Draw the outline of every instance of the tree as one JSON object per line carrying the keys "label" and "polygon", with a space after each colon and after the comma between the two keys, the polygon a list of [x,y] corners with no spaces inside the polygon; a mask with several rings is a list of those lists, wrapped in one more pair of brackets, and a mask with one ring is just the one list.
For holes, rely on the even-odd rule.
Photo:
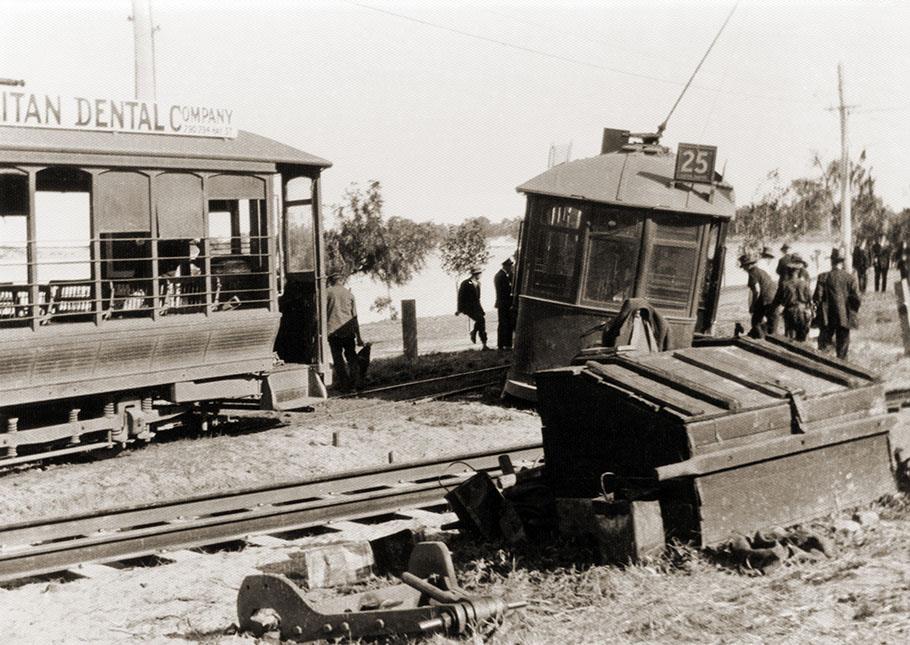
{"label": "tree", "polygon": [[380,182],[372,179],[364,191],[354,183],[345,191],[344,202],[334,208],[336,224],[325,236],[328,271],[341,273],[346,276],[362,273],[386,285],[387,295],[376,299],[374,309],[378,311],[388,310],[394,319],[397,313],[391,301],[390,293],[391,287],[404,285],[424,266],[427,256],[435,245],[436,237],[432,224],[418,223],[399,217],[383,218],[383,202]]}
{"label": "tree", "polygon": [[490,257],[489,244],[482,223],[476,219],[469,219],[458,225],[450,225],[445,237],[440,245],[440,255],[443,269],[449,274],[457,277],[469,273],[473,266],[486,264]]}

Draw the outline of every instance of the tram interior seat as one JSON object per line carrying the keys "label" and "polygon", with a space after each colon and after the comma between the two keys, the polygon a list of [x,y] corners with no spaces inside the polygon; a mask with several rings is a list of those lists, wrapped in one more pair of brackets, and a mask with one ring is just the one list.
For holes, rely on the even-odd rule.
{"label": "tram interior seat", "polygon": [[49,295],[46,313],[41,323],[45,325],[51,322],[54,318],[63,317],[70,321],[86,319],[90,318],[94,312],[95,297],[94,292],[94,283],[90,281],[69,281],[51,280],[47,287]]}

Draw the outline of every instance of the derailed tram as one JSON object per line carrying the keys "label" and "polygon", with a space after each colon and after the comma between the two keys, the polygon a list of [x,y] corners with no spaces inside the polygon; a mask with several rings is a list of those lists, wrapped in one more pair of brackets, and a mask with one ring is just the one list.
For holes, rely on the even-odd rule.
{"label": "derailed tram", "polygon": [[292,409],[325,397],[327,356],[319,177],[331,162],[243,130],[234,139],[4,126],[0,128],[0,466],[150,438],[156,431],[191,421],[204,423],[225,399],[248,400],[269,409]]}
{"label": "derailed tram", "polygon": [[[713,168],[713,155],[708,169],[703,146],[688,147],[680,158],[658,143],[656,135],[633,135],[626,131],[605,128],[601,155],[559,164],[517,188],[528,196],[521,236],[515,283],[516,321],[513,358],[505,388],[507,394],[529,400],[536,400],[535,371],[567,365],[583,349],[599,345],[604,324],[609,324],[628,298],[645,298],[668,322],[669,347],[689,347],[695,334],[709,332],[715,319],[723,268],[727,224],[735,215],[734,191]],[[680,168],[700,181],[680,181]]]}

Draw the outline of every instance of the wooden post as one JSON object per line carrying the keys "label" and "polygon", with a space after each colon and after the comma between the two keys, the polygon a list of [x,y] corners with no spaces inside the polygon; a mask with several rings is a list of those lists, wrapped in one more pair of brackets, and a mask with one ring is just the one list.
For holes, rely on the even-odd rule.
{"label": "wooden post", "polygon": [[899,279],[894,285],[897,302],[899,319],[900,319],[903,342],[905,355],[910,355],[910,311],[907,310],[910,305],[910,287],[906,279]]}
{"label": "wooden post", "polygon": [[409,363],[416,363],[418,354],[416,314],[416,300],[401,300],[402,323],[403,345],[404,356]]}

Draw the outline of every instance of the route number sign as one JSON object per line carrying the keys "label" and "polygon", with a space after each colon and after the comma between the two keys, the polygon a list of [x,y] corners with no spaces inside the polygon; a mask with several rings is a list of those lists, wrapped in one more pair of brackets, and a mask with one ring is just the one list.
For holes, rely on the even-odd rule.
{"label": "route number sign", "polygon": [[677,152],[674,180],[691,182],[710,183],[714,182],[714,174],[717,150],[716,146],[680,143]]}

